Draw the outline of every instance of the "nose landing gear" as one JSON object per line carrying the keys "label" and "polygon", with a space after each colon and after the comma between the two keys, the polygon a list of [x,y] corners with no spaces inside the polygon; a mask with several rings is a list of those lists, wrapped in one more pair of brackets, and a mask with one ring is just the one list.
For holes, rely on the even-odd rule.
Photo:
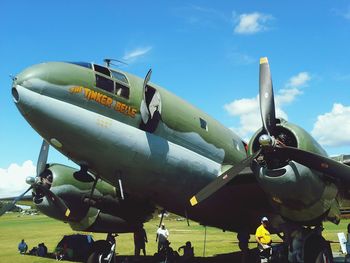
{"label": "nose landing gear", "polygon": [[301,227],[298,229],[293,231],[290,235],[288,255],[288,260],[292,263],[296,262],[313,263],[326,263],[333,262],[333,258],[332,253],[329,242],[326,241],[322,236],[322,226],[318,226],[314,227]]}

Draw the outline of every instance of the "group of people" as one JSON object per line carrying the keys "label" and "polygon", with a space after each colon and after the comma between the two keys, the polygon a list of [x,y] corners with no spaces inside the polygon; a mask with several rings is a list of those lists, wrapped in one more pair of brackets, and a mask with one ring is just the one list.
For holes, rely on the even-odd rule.
{"label": "group of people", "polygon": [[[164,223],[163,222],[157,230],[156,235],[156,242],[158,242],[158,246],[157,250],[156,257],[163,258],[167,258],[170,263],[172,257],[179,257],[179,254],[170,247],[169,236],[169,232]],[[146,244],[148,240],[146,232],[142,224],[141,228],[134,232],[134,236],[135,256],[140,256],[141,250],[144,256],[146,256]],[[194,251],[190,241],[187,241],[184,246],[179,247],[178,252],[183,251],[183,255],[182,257],[184,263],[187,259],[191,259],[194,255]]]}
{"label": "group of people", "polygon": [[[39,243],[37,247],[33,247],[27,254],[34,255],[42,257],[46,257],[48,252],[48,250],[44,243]],[[20,243],[18,245],[18,250],[20,254],[26,254],[28,250],[28,246],[24,240],[23,238]]]}
{"label": "group of people", "polygon": [[[255,235],[258,246],[260,252],[261,262],[267,262],[267,260],[271,254],[271,242],[272,242],[270,234],[268,230],[268,219],[264,216],[261,221],[261,225],[257,229]],[[169,237],[169,232],[164,223],[162,223],[158,229],[156,233],[156,242],[158,242],[158,247],[156,255],[162,255],[166,257],[171,257],[171,255],[178,255],[176,251],[175,253],[170,246]],[[144,256],[146,256],[146,244],[148,240],[146,232],[143,226],[134,232],[134,241],[135,251],[134,249],[135,256],[140,256],[141,250]],[[194,257],[194,250],[192,246],[190,241],[187,241],[185,245],[178,248],[178,252],[183,251],[183,259],[190,259]],[[29,254],[44,257],[47,255],[47,248],[44,243],[40,243],[37,247],[33,247],[29,252]],[[26,254],[28,250],[28,246],[23,238],[18,245],[18,250],[20,254]],[[56,259],[63,259],[59,258],[60,254],[61,253],[57,253]],[[244,249],[241,248],[243,252]]]}

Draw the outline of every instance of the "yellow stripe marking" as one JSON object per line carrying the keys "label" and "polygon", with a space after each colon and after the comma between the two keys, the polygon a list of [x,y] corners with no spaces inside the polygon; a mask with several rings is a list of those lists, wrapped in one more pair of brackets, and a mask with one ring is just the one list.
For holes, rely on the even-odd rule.
{"label": "yellow stripe marking", "polygon": [[193,196],[190,200],[191,205],[194,206],[197,204],[198,204],[198,202],[195,196]]}
{"label": "yellow stripe marking", "polygon": [[268,62],[268,58],[267,57],[263,57],[261,58],[260,59],[260,64],[267,64]]}
{"label": "yellow stripe marking", "polygon": [[65,216],[68,217],[69,217],[70,214],[70,210],[68,208],[65,213]]}

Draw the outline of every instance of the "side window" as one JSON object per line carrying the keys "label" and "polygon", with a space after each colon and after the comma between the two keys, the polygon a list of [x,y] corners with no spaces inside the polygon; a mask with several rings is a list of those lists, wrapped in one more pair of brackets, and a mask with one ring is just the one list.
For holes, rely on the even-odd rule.
{"label": "side window", "polygon": [[109,69],[105,67],[98,65],[94,64],[94,67],[95,71],[108,76],[110,77],[111,75]]}
{"label": "side window", "polygon": [[208,127],[207,123],[204,119],[200,118],[200,124],[201,128],[207,131],[208,131]]}
{"label": "side window", "polygon": [[97,87],[112,93],[114,92],[114,82],[111,80],[102,76],[96,74],[96,85]]}
{"label": "side window", "polygon": [[123,85],[116,82],[115,84],[116,86],[116,92],[115,90],[116,95],[123,97],[127,99],[129,99],[129,94],[130,92],[128,87]]}

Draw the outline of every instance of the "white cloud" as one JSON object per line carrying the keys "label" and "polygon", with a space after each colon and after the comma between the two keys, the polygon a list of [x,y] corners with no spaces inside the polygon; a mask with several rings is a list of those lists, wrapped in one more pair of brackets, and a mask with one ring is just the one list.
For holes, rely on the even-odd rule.
{"label": "white cloud", "polygon": [[280,107],[284,105],[286,105],[294,101],[294,100],[298,95],[302,94],[302,91],[297,88],[286,88],[288,89],[283,89],[279,90],[278,94],[276,95],[275,100],[276,105]]}
{"label": "white cloud", "polygon": [[134,49],[135,50],[125,52],[125,53],[122,59],[127,62],[129,63],[133,62],[139,58],[143,56],[149,52],[151,51],[152,47],[150,46],[146,47],[142,47]]}
{"label": "white cloud", "polygon": [[32,161],[28,160],[21,165],[15,163],[11,164],[7,169],[0,168],[0,182],[1,180],[0,189],[0,197],[10,197],[19,195],[25,191],[29,186],[25,181],[27,176],[35,176],[36,172],[36,167],[34,166]]}
{"label": "white cloud", "polygon": [[234,18],[235,18],[237,24],[234,29],[234,32],[238,34],[253,34],[259,32],[268,30],[269,28],[267,24],[273,19],[273,16],[256,12],[252,13],[248,13],[250,14],[245,13],[238,16],[234,14]]}
{"label": "white cloud", "polygon": [[259,100],[258,96],[253,98],[246,98],[235,100],[228,104],[224,105],[225,110],[231,115],[240,117],[240,128],[232,128],[238,135],[244,137],[248,134],[257,130],[260,126],[261,120],[260,122],[259,107]]}
{"label": "white cloud", "polygon": [[308,81],[311,80],[311,76],[306,72],[301,72],[295,76],[291,77],[288,82],[287,85],[287,87],[296,88],[303,86],[306,86]]}
{"label": "white cloud", "polygon": [[[240,120],[240,126],[237,128],[232,128],[238,135],[245,138],[249,136],[256,131],[262,126],[260,113],[259,106],[259,95],[253,98],[246,98],[235,100],[228,104],[224,105],[225,110],[232,116],[238,116]],[[287,114],[282,110],[283,107],[293,102],[296,98],[298,96],[302,94],[301,87],[306,86],[308,82],[311,78],[307,72],[302,72],[290,78],[285,86],[287,87],[280,90],[275,94],[275,98],[276,116],[287,120],[288,118]]]}
{"label": "white cloud", "polygon": [[327,146],[350,146],[350,106],[345,106],[338,103],[334,103],[331,111],[322,115],[319,115],[311,133],[322,145]]}

